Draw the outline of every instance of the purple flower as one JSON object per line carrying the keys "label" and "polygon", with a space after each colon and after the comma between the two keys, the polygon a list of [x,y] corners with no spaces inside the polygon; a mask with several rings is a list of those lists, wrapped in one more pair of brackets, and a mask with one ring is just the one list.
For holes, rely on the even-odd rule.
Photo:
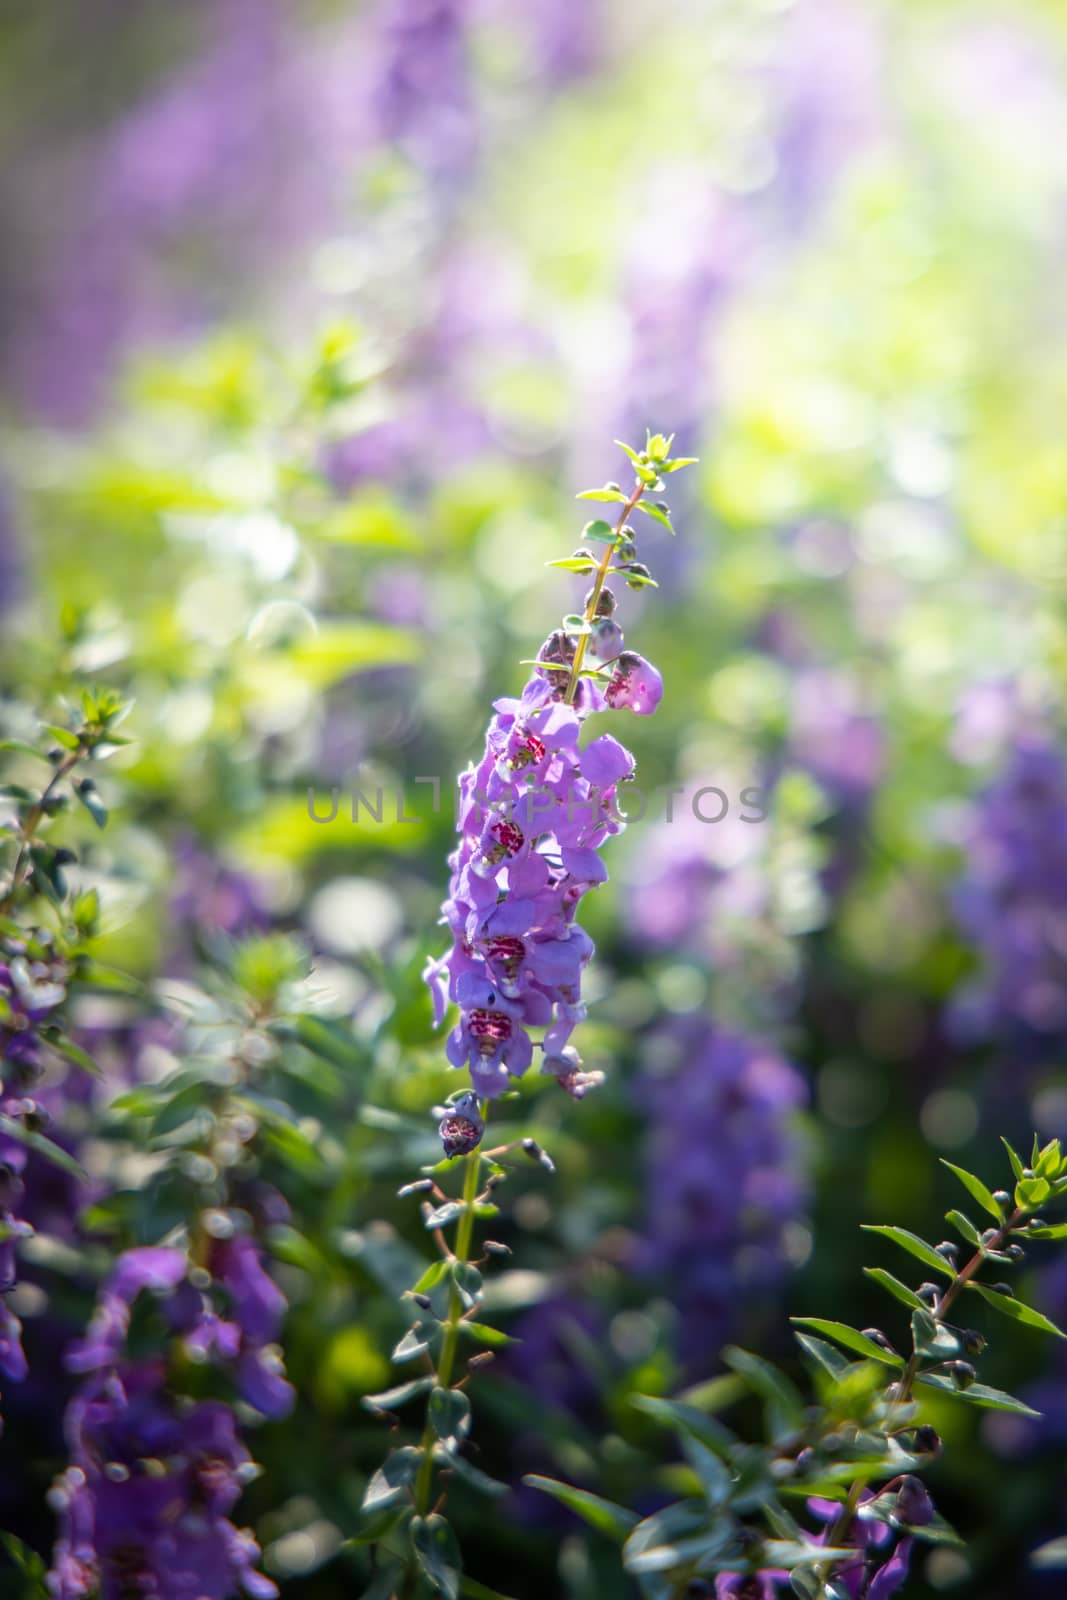
{"label": "purple flower", "polygon": [[476,1094],[468,1091],[462,1094],[447,1107],[443,1108],[439,1121],[439,1129],[446,1157],[467,1154],[478,1146],[484,1134],[485,1123],[481,1114]]}
{"label": "purple flower", "polygon": [[[574,705],[563,702],[575,646],[562,630],[542,646],[537,669],[519,697],[496,700],[481,762],[460,777],[457,824],[461,842],[448,860],[453,873],[442,914],[454,937],[450,952],[428,961],[424,971],[439,1025],[451,1000],[460,1007],[460,1018],[447,1039],[446,1054],[452,1066],[468,1068],[476,1098],[495,1098],[530,1067],[534,1050],[530,1029],[543,1028],[544,1070],[578,1099],[601,1080],[600,1073],[582,1073],[580,1058],[567,1048],[571,1032],[585,1014],[581,998],[582,976],[595,947],[575,918],[582,896],[607,878],[598,847],[624,825],[617,803],[618,786],[633,776],[634,757],[608,733],[578,749],[584,717],[610,703],[646,713],[655,710],[663,686],[656,670],[633,653],[618,658],[605,691],[587,687]],[[451,1148],[466,1146],[471,1132],[442,1124],[442,1133]]]}
{"label": "purple flower", "polygon": [[788,1572],[768,1570],[754,1575],[736,1574],[720,1574],[716,1580],[715,1593],[716,1600],[773,1600],[784,1589],[788,1592],[789,1576]]}
{"label": "purple flower", "polygon": [[981,974],[956,994],[950,1018],[957,1032],[972,1037],[997,1037],[1028,1053],[1067,1039],[1067,767],[1057,747],[1030,734],[1019,740],[1003,773],[978,797],[966,838],[967,865],[954,899],[957,919],[981,957]]}
{"label": "purple flower", "polygon": [[636,1262],[642,1271],[662,1281],[681,1314],[679,1342],[683,1360],[694,1375],[707,1371],[742,1305],[778,1283],[787,1265],[787,1229],[802,1210],[805,1187],[792,1126],[793,1113],[807,1098],[799,1073],[770,1049],[697,1018],[677,1021],[648,1040],[645,1053],[660,1069],[641,1080],[636,1098],[645,1125],[646,1223]]}
{"label": "purple flower", "polygon": [[157,1600],[227,1600],[239,1590],[258,1600],[277,1595],[276,1585],[255,1570],[259,1552],[254,1540],[228,1520],[254,1467],[237,1434],[235,1418],[227,1406],[212,1401],[186,1407],[167,1391],[164,1365],[148,1362],[92,1379],[71,1404],[66,1422],[71,1463],[51,1495],[61,1525],[49,1585],[55,1600],[82,1600],[99,1591],[100,1600],[119,1600],[129,1593]]}

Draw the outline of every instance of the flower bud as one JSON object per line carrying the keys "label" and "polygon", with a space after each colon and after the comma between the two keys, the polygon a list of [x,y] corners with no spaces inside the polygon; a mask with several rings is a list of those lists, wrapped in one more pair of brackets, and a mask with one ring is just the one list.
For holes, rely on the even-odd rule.
{"label": "flower bud", "polygon": [[894,1347],[884,1332],[876,1328],[867,1328],[862,1331],[864,1336],[880,1347],[890,1352],[894,1352]]}
{"label": "flower bud", "polygon": [[895,1510],[898,1520],[909,1526],[922,1527],[930,1523],[934,1515],[933,1503],[925,1487],[917,1477],[909,1475],[904,1477],[898,1490]]}
{"label": "flower bud", "polygon": [[954,1361],[948,1364],[948,1371],[959,1389],[968,1389],[976,1379],[977,1375],[975,1368],[969,1363],[961,1361]]}
{"label": "flower bud", "polygon": [[1006,1209],[1011,1205],[1012,1197],[1007,1191],[1001,1190],[993,1191],[993,1199],[1002,1209]]}
{"label": "flower bud", "polygon": [[918,1453],[936,1455],[940,1454],[942,1449],[942,1440],[936,1429],[929,1425],[922,1425],[915,1430],[913,1437],[913,1447]]}

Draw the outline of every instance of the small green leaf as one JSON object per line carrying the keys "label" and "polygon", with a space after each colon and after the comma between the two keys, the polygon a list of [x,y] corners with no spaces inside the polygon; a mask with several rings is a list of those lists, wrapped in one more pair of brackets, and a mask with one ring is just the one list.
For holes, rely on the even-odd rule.
{"label": "small green leaf", "polygon": [[596,1530],[620,1542],[625,1539],[640,1520],[636,1514],[617,1504],[577,1487],[541,1475],[527,1475],[522,1480],[525,1485],[548,1494],[566,1506]]}
{"label": "small green leaf", "polygon": [[449,1272],[450,1263],[443,1258],[439,1258],[429,1265],[413,1287],[412,1293],[428,1294],[439,1285]]}
{"label": "small green leaf", "polygon": [[560,569],[579,574],[587,574],[596,570],[597,563],[590,559],[572,558],[555,559],[544,564],[548,567]]}
{"label": "small green leaf", "polygon": [[966,1241],[977,1248],[981,1248],[981,1238],[978,1230],[968,1217],[960,1211],[953,1209],[946,1213],[946,1220],[952,1224]]}
{"label": "small green leaf", "polygon": [[435,1323],[419,1321],[406,1333],[393,1350],[391,1359],[397,1363],[403,1363],[430,1352],[440,1343],[441,1335],[440,1325]]}
{"label": "small green leaf", "polygon": [[0,1112],[0,1132],[33,1151],[80,1182],[88,1182],[88,1175],[73,1157],[64,1149],[41,1133],[29,1130],[19,1121]]}
{"label": "small green leaf", "polygon": [[602,488],[585,491],[578,494],[575,498],[600,502],[609,502],[626,503],[628,497],[621,491],[606,489]]}
{"label": "small green leaf", "polygon": [[867,1267],[862,1270],[870,1278],[884,1288],[897,1299],[913,1309],[925,1309],[924,1302],[907,1286],[894,1276],[884,1269]]}
{"label": "small green leaf", "polygon": [[443,1445],[436,1445],[434,1453],[435,1459],[439,1461],[443,1470],[456,1474],[464,1483],[477,1492],[491,1498],[503,1497],[510,1493],[509,1486],[475,1467],[462,1454],[450,1453]]}
{"label": "small green leaf", "polygon": [[482,1278],[479,1270],[470,1263],[455,1261],[446,1264],[463,1310],[467,1312],[480,1302],[482,1295]]}
{"label": "small green leaf", "polygon": [[698,464],[700,458],[674,458],[660,464],[659,470],[662,475],[668,475],[691,465]]}
{"label": "small green leaf", "polygon": [[451,1452],[457,1453],[471,1429],[471,1407],[469,1399],[461,1389],[435,1387],[430,1397],[428,1412],[430,1422],[434,1432],[443,1445]]}
{"label": "small green leaf", "polygon": [[913,1312],[911,1323],[914,1347],[919,1355],[929,1360],[940,1362],[953,1359],[960,1355],[961,1347],[958,1338],[932,1316],[927,1308],[921,1307]]}
{"label": "small green leaf", "polygon": [[668,515],[657,506],[642,500],[638,502],[635,508],[662,526],[673,535],[675,531]]}
{"label": "small green leaf", "polygon": [[449,1201],[436,1208],[429,1208],[426,1212],[424,1218],[424,1225],[427,1230],[435,1230],[448,1226],[463,1214],[465,1207],[461,1202]]}
{"label": "small green leaf", "polygon": [[1001,1293],[984,1284],[971,1281],[965,1287],[976,1292],[994,1308],[1010,1319],[1035,1329],[1049,1333],[1061,1338],[1067,1338],[1066,1334],[1040,1312],[1015,1298]]}
{"label": "small green leaf", "polygon": [[1026,1237],[1031,1239],[1046,1240],[1059,1240],[1067,1238],[1067,1222],[1048,1226],[1030,1227],[1026,1232]]}
{"label": "small green leaf", "polygon": [[804,1399],[789,1379],[769,1362],[737,1347],[727,1347],[722,1351],[723,1359],[730,1368],[745,1378],[750,1385],[767,1403],[769,1428],[772,1438],[776,1441],[798,1430],[804,1421]]}
{"label": "small green leaf", "polygon": [[865,1230],[886,1238],[895,1243],[932,1269],[951,1279],[955,1276],[954,1271],[945,1259],[931,1245],[906,1229],[889,1225],[860,1225]]}
{"label": "small green leaf", "polygon": [[416,1516],[412,1521],[410,1531],[412,1547],[419,1565],[434,1588],[434,1592],[445,1600],[459,1600],[462,1561],[457,1540],[451,1526],[445,1517],[435,1513],[425,1518]]}
{"label": "small green leaf", "polygon": [[108,819],[108,812],[95,788],[76,785],[75,792],[79,801],[89,814],[98,827],[102,830],[106,827]]}
{"label": "small green leaf", "polygon": [[422,1451],[415,1446],[407,1446],[393,1452],[373,1476],[367,1486],[362,1503],[362,1510],[368,1512],[385,1510],[392,1506],[400,1504],[408,1498],[408,1490],[414,1483],[421,1465]]}
{"label": "small green leaf", "polygon": [[433,1388],[435,1380],[429,1376],[425,1376],[377,1393],[364,1395],[361,1400],[361,1405],[366,1409],[372,1411],[392,1410],[402,1405]]}
{"label": "small green leaf", "polygon": [[824,1341],[815,1337],[796,1332],[794,1336],[804,1352],[813,1360],[834,1380],[838,1380],[851,1363],[836,1349]]}
{"label": "small green leaf", "polygon": [[45,752],[28,742],[13,738],[0,739],[0,752],[31,756],[47,764],[51,765]]}
{"label": "small green leaf", "polygon": [[614,528],[606,521],[602,519],[597,519],[587,523],[582,530],[581,538],[583,542],[592,542],[608,544],[614,544],[616,536]]}
{"label": "small green leaf", "polygon": [[953,1395],[957,1398],[980,1407],[1004,1411],[1037,1418],[1042,1415],[1017,1398],[997,1389],[975,1382],[965,1389],[958,1387],[952,1379],[944,1375],[935,1373],[926,1373],[918,1375],[917,1382]]}
{"label": "small green leaf", "polygon": [[793,1317],[789,1319],[794,1326],[805,1327],[834,1341],[866,1358],[894,1368],[904,1368],[903,1358],[884,1349],[850,1326],[833,1320],[807,1317]]}
{"label": "small green leaf", "polygon": [[459,1332],[479,1343],[491,1348],[501,1348],[516,1342],[514,1339],[497,1329],[481,1323],[464,1320],[458,1324]]}
{"label": "small green leaf", "polygon": [[1047,1179],[1035,1176],[1029,1179],[1020,1179],[1015,1188],[1015,1200],[1020,1209],[1034,1209],[1044,1203],[1051,1195],[1051,1186]]}
{"label": "small green leaf", "polygon": [[1025,1169],[1024,1164],[1017,1153],[1010,1144],[1007,1139],[1001,1136],[1001,1141],[1008,1155],[1014,1175],[1017,1180],[1022,1178]]}
{"label": "small green leaf", "polygon": [[81,747],[81,742],[77,734],[59,725],[45,724],[45,730],[57,744],[69,751],[78,751]]}

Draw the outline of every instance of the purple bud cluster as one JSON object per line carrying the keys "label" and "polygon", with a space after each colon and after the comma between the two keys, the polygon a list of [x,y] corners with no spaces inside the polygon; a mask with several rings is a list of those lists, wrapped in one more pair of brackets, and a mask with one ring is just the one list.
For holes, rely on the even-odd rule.
{"label": "purple bud cluster", "polygon": [[1067,766],[1054,744],[1030,735],[1017,743],[1004,771],[978,799],[966,840],[967,867],[955,895],[956,918],[981,957],[981,974],[955,995],[952,1018],[957,1032],[974,1037],[998,1036],[1022,1048],[1067,1037]]}
{"label": "purple bud cluster", "polygon": [[443,958],[430,960],[424,974],[433,995],[436,1022],[443,1021],[449,1000],[460,1005],[460,1020],[448,1037],[446,1053],[453,1067],[468,1067],[476,1096],[495,1098],[528,1069],[534,1056],[530,1028],[544,1028],[542,1069],[578,1099],[599,1081],[599,1075],[585,1072],[568,1039],[585,1012],[581,997],[582,974],[593,953],[593,943],[575,919],[582,897],[608,876],[598,851],[605,839],[625,826],[617,804],[618,786],[633,777],[634,758],[613,736],[604,733],[579,750],[581,725],[590,711],[627,706],[641,714],[654,711],[663,689],[657,672],[639,656],[624,652],[597,677],[580,677],[574,705],[565,699],[575,645],[567,633],[552,634],[538,658],[552,665],[537,668],[518,699],[496,700],[481,763],[460,777],[459,846],[448,859],[453,874],[442,914],[453,934],[453,947]]}
{"label": "purple bud cluster", "polygon": [[142,1247],[126,1251],[105,1281],[86,1334],[68,1353],[67,1365],[82,1381],[68,1409],[66,1428],[71,1462],[52,1493],[61,1526],[50,1583],[55,1600],[79,1600],[99,1592],[102,1600],[136,1593],[157,1600],[225,1600],[239,1589],[257,1599],[277,1594],[276,1586],[254,1569],[259,1552],[250,1534],[236,1529],[228,1518],[253,1467],[239,1438],[232,1409],[223,1403],[188,1405],[173,1393],[164,1358],[131,1358],[126,1342],[136,1304],[142,1295],[152,1295],[168,1339],[176,1340],[186,1359],[200,1365],[212,1361],[230,1373],[241,1399],[272,1420],[288,1414],[293,1398],[277,1346],[286,1302],[265,1269],[255,1243],[220,1212],[215,1226],[205,1233],[197,1264],[180,1248]]}
{"label": "purple bud cluster", "polygon": [[791,1118],[807,1097],[804,1082],[796,1070],[770,1050],[697,1018],[676,1021],[650,1042],[650,1055],[659,1054],[658,1073],[646,1076],[638,1090],[640,1108],[648,1123],[646,1158],[647,1222],[637,1264],[664,1281],[681,1314],[679,1344],[681,1359],[694,1376],[707,1371],[737,1317],[738,1308],[778,1283],[787,1265],[786,1228],[803,1210],[805,1187]]}

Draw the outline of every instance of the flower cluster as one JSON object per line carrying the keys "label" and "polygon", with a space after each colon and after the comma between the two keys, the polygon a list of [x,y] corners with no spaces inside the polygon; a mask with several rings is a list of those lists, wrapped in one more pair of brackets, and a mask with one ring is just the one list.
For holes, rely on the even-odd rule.
{"label": "flower cluster", "polygon": [[[575,920],[583,896],[608,876],[598,851],[606,838],[626,825],[618,804],[618,787],[634,776],[634,758],[610,733],[578,748],[582,723],[593,711],[628,708],[638,714],[654,713],[663,692],[660,674],[642,657],[626,649],[607,575],[616,571],[631,585],[651,581],[646,567],[636,561],[634,530],[625,522],[648,488],[661,487],[660,475],[682,464],[669,461],[669,439],[650,435],[645,453],[629,452],[638,478],[629,497],[614,483],[588,496],[624,503],[616,528],[600,521],[587,524],[584,535],[607,546],[599,565],[584,546],[560,566],[596,576],[582,616],[569,616],[545,642],[520,697],[496,700],[481,762],[460,777],[459,846],[450,857],[451,881],[442,916],[453,934],[452,950],[425,968],[439,1026],[451,1000],[460,1006],[460,1020],[449,1036],[446,1053],[452,1066],[469,1068],[476,1097],[494,1099],[530,1067],[534,1048],[529,1028],[544,1028],[542,1069],[578,1099],[600,1079],[585,1071],[569,1039],[585,1012],[581,999],[581,975],[593,953],[593,943]],[[454,1153],[465,1147],[453,1128],[445,1139]],[[475,1122],[469,1120],[468,1149],[481,1138]],[[645,508],[670,527],[663,507]]]}
{"label": "flower cluster", "polygon": [[785,1231],[803,1209],[804,1183],[791,1118],[807,1096],[800,1073],[770,1050],[699,1019],[677,1019],[650,1041],[649,1052],[660,1070],[645,1077],[638,1090],[641,1110],[648,1120],[646,1164],[647,1224],[640,1255],[640,1265],[662,1277],[681,1314],[680,1355],[694,1376],[713,1367],[719,1347],[735,1323],[739,1305],[778,1283],[786,1264]]}
{"label": "flower cluster", "polygon": [[253,1467],[238,1436],[233,1412],[223,1403],[184,1405],[168,1383],[167,1363],[157,1355],[133,1361],[128,1355],[128,1333],[140,1296],[152,1295],[168,1335],[179,1340],[186,1358],[199,1365],[213,1359],[231,1369],[241,1398],[272,1419],[286,1415],[293,1399],[275,1344],[286,1305],[249,1236],[222,1228],[223,1238],[208,1237],[203,1266],[194,1266],[184,1250],[170,1247],[135,1247],[121,1257],[104,1284],[86,1334],[68,1353],[67,1364],[83,1381],[66,1414],[70,1464],[53,1491],[61,1526],[50,1583],[57,1600],[79,1600],[99,1588],[103,1596],[139,1593],[163,1600],[185,1600],[190,1594],[223,1600],[239,1586],[255,1598],[275,1595],[276,1586],[253,1569],[259,1552],[249,1533],[237,1531],[228,1518]]}
{"label": "flower cluster", "polygon": [[956,892],[955,907],[960,924],[981,955],[982,973],[954,997],[953,1019],[958,1030],[974,1036],[998,1035],[1027,1053],[1040,1044],[1067,1039],[1067,915],[1064,911],[1064,892],[1067,885],[1067,768],[1059,751],[1049,742],[1033,735],[1017,743],[1005,771],[981,796],[967,842],[967,871]]}

